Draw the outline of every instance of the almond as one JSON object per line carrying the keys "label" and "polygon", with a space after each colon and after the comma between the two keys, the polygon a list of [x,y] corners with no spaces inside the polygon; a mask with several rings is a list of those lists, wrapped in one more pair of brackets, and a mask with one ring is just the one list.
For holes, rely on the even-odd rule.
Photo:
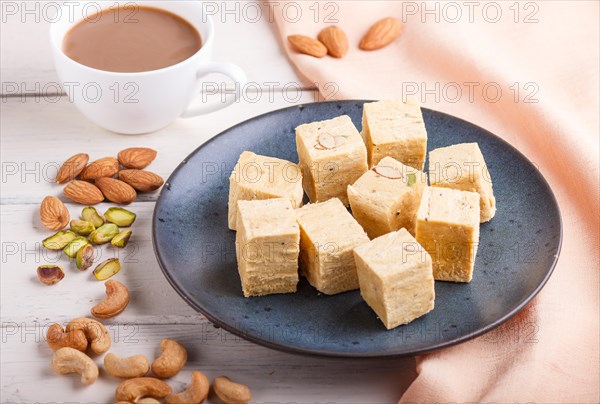
{"label": "almond", "polygon": [[128,169],[119,171],[119,179],[125,182],[130,185],[135,189],[140,192],[150,192],[155,190],[161,187],[164,183],[163,178],[153,172],[142,170]]}
{"label": "almond", "polygon": [[347,52],[349,48],[348,41],[346,35],[343,30],[336,26],[331,26],[324,29],[320,32],[318,36],[318,40],[325,45],[330,55],[337,58],[342,58]]}
{"label": "almond", "polygon": [[156,151],[150,148],[129,148],[123,150],[118,153],[118,160],[124,167],[134,169],[142,169],[149,165],[156,157],[157,153]]}
{"label": "almond", "polygon": [[86,166],[89,160],[89,155],[85,153],[80,153],[73,156],[66,160],[60,168],[56,176],[56,182],[60,184],[65,183],[76,178],[83,170]]}
{"label": "almond", "polygon": [[102,177],[111,177],[118,172],[119,164],[118,160],[112,157],[106,157],[97,160],[93,162],[86,167],[81,174],[81,180],[95,180]]}
{"label": "almond", "polygon": [[346,138],[340,135],[334,136],[328,133],[321,133],[317,138],[317,143],[316,148],[322,150],[329,150],[334,149],[343,145],[346,143]]}
{"label": "almond", "polygon": [[301,35],[288,35],[288,40],[291,45],[297,52],[320,58],[327,54],[327,49],[323,43],[316,39],[307,36]]}
{"label": "almond", "polygon": [[70,219],[69,211],[60,199],[54,196],[46,196],[42,202],[40,208],[40,221],[47,229],[55,231],[62,229],[69,223]]}
{"label": "almond", "polygon": [[85,205],[93,205],[101,202],[105,199],[102,193],[95,185],[85,181],[77,180],[69,183],[64,189],[64,195],[71,200],[77,203]]}
{"label": "almond", "polygon": [[371,27],[362,39],[359,45],[360,49],[369,51],[372,50],[376,50],[385,47],[399,37],[402,31],[402,26],[400,20],[389,17],[381,20],[372,25]]}
{"label": "almond", "polygon": [[385,166],[379,165],[381,166],[375,166],[371,169],[381,176],[382,176],[389,179],[399,179],[403,178],[402,172],[396,168],[391,166]]}
{"label": "almond", "polygon": [[97,187],[101,190],[105,197],[110,201],[121,204],[128,204],[135,200],[137,194],[135,190],[129,185],[123,181],[111,178],[102,177],[97,179],[95,183]]}

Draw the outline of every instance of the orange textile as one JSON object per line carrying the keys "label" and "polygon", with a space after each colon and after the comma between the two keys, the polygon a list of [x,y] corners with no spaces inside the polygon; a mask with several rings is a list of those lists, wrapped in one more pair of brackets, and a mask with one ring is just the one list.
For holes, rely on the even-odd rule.
{"label": "orange textile", "polygon": [[[563,243],[560,259],[549,282],[527,308],[505,324],[485,335],[459,345],[417,358],[417,377],[402,396],[399,402],[494,402],[583,403],[600,402],[599,267],[599,191],[600,86],[599,73],[599,1],[475,2],[324,1],[288,2],[265,2],[273,11],[282,45],[306,84],[316,83],[324,97],[334,99],[377,99],[415,97],[426,107],[455,115],[485,128],[505,139],[526,155],[540,170],[550,184],[559,202],[563,223]],[[300,34],[316,37],[322,27],[338,24],[347,34],[351,49],[343,59],[327,56],[320,59],[296,53],[287,42],[287,35]],[[403,33],[399,39],[385,49],[369,52],[358,50],[358,42],[373,22],[389,16],[403,20]]]}

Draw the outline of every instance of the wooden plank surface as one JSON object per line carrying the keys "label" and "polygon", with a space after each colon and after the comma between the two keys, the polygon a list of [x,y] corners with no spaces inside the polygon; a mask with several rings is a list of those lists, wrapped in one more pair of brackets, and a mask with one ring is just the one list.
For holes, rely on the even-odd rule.
{"label": "wooden plank surface", "polygon": [[[103,373],[99,381],[90,387],[82,387],[75,376],[56,376],[49,367],[51,352],[43,339],[47,326],[54,322],[64,323],[77,316],[86,315],[91,307],[104,297],[103,284],[94,279],[90,272],[80,272],[64,258],[42,249],[39,242],[50,234],[38,221],[39,202],[46,195],[62,195],[62,187],[53,183],[56,170],[67,157],[79,152],[88,152],[92,159],[114,155],[122,148],[141,145],[158,149],[159,155],[149,169],[166,178],[185,156],[213,136],[239,122],[268,111],[321,99],[308,83],[302,83],[287,60],[274,33],[275,27],[264,18],[256,22],[217,15],[215,19],[216,37],[214,59],[236,63],[245,70],[252,85],[240,102],[222,111],[194,119],[179,119],[162,131],[142,136],[121,136],[106,131],[87,121],[65,97],[40,96],[35,89],[51,88],[58,80],[53,68],[48,45],[48,22],[6,14],[0,26],[2,93],[13,83],[18,84],[18,93],[1,99],[0,120],[2,174],[0,202],[2,261],[0,275],[0,402],[73,402],[111,403],[117,381]],[[176,390],[182,389],[194,369],[204,370],[211,377],[226,374],[251,386],[257,403],[394,403],[415,377],[414,358],[346,360],[299,356],[275,351],[246,341],[215,327],[183,302],[162,275],[153,253],[151,241],[151,216],[157,196],[156,192],[142,195],[130,208],[138,214],[130,245],[118,255],[124,263],[123,269],[115,278],[127,284],[133,299],[125,312],[106,323],[114,341],[111,351],[124,356],[142,353],[151,359],[156,355],[161,338],[170,337],[181,341],[190,352],[190,359],[183,372],[170,382]],[[35,267],[46,262],[59,262],[66,270],[65,280],[52,287],[41,286],[35,275]],[[288,83],[302,90],[300,95],[281,90]],[[82,206],[66,203],[72,215],[77,217]],[[114,256],[115,250],[103,246],[102,257]],[[15,2],[19,7],[36,2]],[[99,209],[103,210],[110,204],[102,204]]]}

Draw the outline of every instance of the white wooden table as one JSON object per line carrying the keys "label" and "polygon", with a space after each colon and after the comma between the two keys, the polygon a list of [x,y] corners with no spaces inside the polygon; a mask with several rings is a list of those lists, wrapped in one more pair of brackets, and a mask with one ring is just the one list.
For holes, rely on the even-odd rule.
{"label": "white wooden table", "polygon": [[[51,62],[47,35],[48,23],[16,15],[1,22],[1,71],[2,89],[12,93],[10,85],[18,85],[19,92],[1,100],[1,241],[2,247],[1,280],[1,402],[112,402],[117,381],[104,373],[93,386],[83,387],[76,376],[57,376],[50,368],[51,351],[44,342],[46,328],[53,322],[64,323],[77,316],[87,315],[91,306],[104,297],[104,285],[91,276],[91,271],[81,272],[61,258],[66,274],[64,281],[51,287],[40,284],[35,275],[36,266],[48,262],[57,262],[58,255],[43,250],[39,242],[50,234],[38,221],[39,202],[47,195],[62,195],[62,187],[52,183],[57,167],[68,157],[78,152],[88,152],[92,159],[114,155],[125,147],[146,146],[160,152],[151,169],[166,178],[181,160],[194,149],[224,129],[258,114],[288,106],[292,101],[281,92],[286,83],[294,83],[304,89],[297,103],[314,101],[318,96],[312,88],[303,86],[281,50],[273,26],[267,21],[223,24],[216,18],[216,59],[238,63],[257,86],[252,95],[223,111],[190,120],[179,119],[166,129],[144,136],[122,136],[105,131],[86,120],[64,96],[43,93],[51,90],[58,81]],[[194,369],[205,371],[210,378],[223,373],[251,386],[255,402],[284,403],[382,403],[395,402],[415,377],[414,359],[350,360],[306,357],[279,352],[253,344],[214,327],[202,316],[185,304],[163,277],[152,250],[150,224],[157,193],[144,195],[130,206],[138,215],[131,244],[120,256],[125,268],[114,278],[125,283],[131,291],[132,302],[124,313],[106,322],[114,340],[111,351],[124,356],[141,353],[153,358],[163,337],[176,338],[187,347],[190,357],[185,369],[170,382],[176,391],[184,387]],[[67,203],[73,217],[79,214],[81,206]]]}

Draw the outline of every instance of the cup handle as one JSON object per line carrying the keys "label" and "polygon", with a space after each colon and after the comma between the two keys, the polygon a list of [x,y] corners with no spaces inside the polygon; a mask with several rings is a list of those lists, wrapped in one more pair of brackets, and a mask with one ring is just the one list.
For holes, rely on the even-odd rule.
{"label": "cup handle", "polygon": [[[208,62],[198,69],[196,74],[196,78],[199,79],[211,73],[220,73],[228,77],[238,84],[242,87],[247,83],[247,78],[245,72],[238,66],[232,63],[212,62]],[[239,98],[238,94],[227,95],[226,102],[222,103],[216,103],[212,104],[186,108],[180,117],[188,118],[213,112],[226,107],[236,102]]]}

